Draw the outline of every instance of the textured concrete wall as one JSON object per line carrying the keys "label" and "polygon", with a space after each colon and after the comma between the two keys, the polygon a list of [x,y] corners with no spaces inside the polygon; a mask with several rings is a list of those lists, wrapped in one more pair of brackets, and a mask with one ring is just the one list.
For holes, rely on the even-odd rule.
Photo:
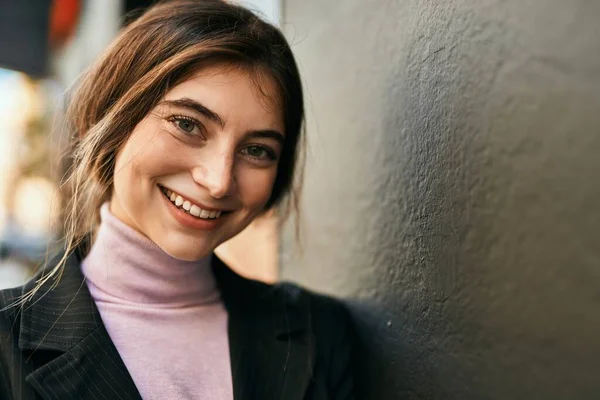
{"label": "textured concrete wall", "polygon": [[304,201],[305,251],[296,253],[288,231],[283,240],[282,276],[313,288],[350,299],[364,345],[361,353],[365,399],[600,399],[600,2],[593,0],[422,1],[418,0],[285,0],[283,8],[286,34],[293,42],[306,80],[310,147]]}

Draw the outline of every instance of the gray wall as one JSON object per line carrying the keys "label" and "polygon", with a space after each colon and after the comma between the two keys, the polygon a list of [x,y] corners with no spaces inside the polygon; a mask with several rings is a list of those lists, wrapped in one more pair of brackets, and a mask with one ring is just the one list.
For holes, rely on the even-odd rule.
{"label": "gray wall", "polygon": [[295,250],[289,229],[283,237],[282,276],[315,289],[349,299],[362,341],[360,381],[367,399],[600,399],[600,2],[593,0],[422,1],[418,0],[284,0],[284,28],[299,58],[307,89],[309,151],[304,200],[304,253]]}

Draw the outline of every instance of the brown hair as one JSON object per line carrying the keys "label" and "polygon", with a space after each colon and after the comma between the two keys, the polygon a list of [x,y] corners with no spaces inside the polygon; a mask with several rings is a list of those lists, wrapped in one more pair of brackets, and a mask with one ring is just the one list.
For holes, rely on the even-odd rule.
{"label": "brown hair", "polygon": [[64,181],[68,201],[64,208],[65,252],[60,262],[40,281],[31,295],[52,276],[60,278],[67,256],[84,242],[97,225],[100,205],[110,197],[116,155],[134,128],[157,104],[170,88],[180,83],[205,66],[223,64],[243,67],[252,74],[259,86],[261,74],[267,74],[276,82],[285,124],[285,140],[271,197],[267,205],[267,210],[282,204],[284,217],[297,208],[300,180],[294,180],[294,174],[302,151],[304,113],[302,87],[298,69],[291,49],[280,31],[243,7],[221,0],[174,0],[161,2],[151,8],[125,28],[103,55],[84,75],[72,95],[66,115],[67,128],[71,135],[70,167]]}

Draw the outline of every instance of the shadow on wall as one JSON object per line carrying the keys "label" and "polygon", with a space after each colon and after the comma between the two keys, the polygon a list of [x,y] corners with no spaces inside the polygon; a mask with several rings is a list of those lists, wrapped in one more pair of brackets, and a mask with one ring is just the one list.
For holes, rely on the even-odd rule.
{"label": "shadow on wall", "polygon": [[[382,131],[378,148],[381,153],[380,164],[375,170],[385,175],[377,192],[384,194],[380,207],[387,212],[376,215],[379,234],[371,245],[380,250],[373,260],[377,265],[380,291],[370,300],[351,303],[361,345],[359,349],[358,373],[362,398],[389,398],[389,393],[397,393],[401,399],[427,399],[452,397],[451,386],[446,384],[443,369],[460,373],[456,355],[446,347],[458,324],[465,323],[468,310],[452,306],[458,287],[461,246],[471,232],[472,218],[471,211],[475,206],[471,191],[481,177],[473,136],[481,129],[469,113],[469,98],[485,95],[485,87],[470,88],[465,69],[457,66],[457,53],[466,43],[452,42],[443,31],[427,30],[416,30],[403,64],[385,79]],[[491,45],[487,51],[494,53]]]}
{"label": "shadow on wall", "polygon": [[[487,20],[484,26],[462,26],[460,17],[456,25],[424,7],[402,63],[386,78],[382,132],[379,139],[381,185],[376,192],[383,195],[378,206],[387,212],[373,214],[379,234],[371,246],[380,250],[372,259],[379,278],[370,300],[350,302],[361,342],[358,364],[362,399],[558,398],[595,398],[598,394],[599,353],[598,272],[597,222],[600,191],[597,181],[600,116],[600,58],[592,50],[594,42],[582,27],[581,39],[564,54],[544,56],[556,48],[550,43],[541,43],[542,28],[531,29],[516,17],[512,27]],[[551,20],[554,8],[535,14]],[[573,20],[585,20],[583,6]]]}

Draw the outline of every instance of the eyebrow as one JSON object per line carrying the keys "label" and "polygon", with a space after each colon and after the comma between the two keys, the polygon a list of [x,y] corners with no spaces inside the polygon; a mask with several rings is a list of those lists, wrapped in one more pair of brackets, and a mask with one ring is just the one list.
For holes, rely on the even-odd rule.
{"label": "eyebrow", "polygon": [[283,145],[284,141],[284,135],[278,131],[274,130],[266,129],[268,130],[253,130],[249,132],[248,133],[248,137],[251,138],[262,138],[273,139],[277,141],[280,145]]}
{"label": "eyebrow", "polygon": [[[179,107],[190,109],[199,113],[211,120],[219,124],[223,128],[225,124],[225,120],[218,114],[194,99],[187,98],[180,98],[182,99],[168,100],[164,100],[160,103],[163,104]],[[273,139],[283,145],[284,141],[284,136],[280,131],[269,129],[263,130],[252,130],[247,133],[248,137],[253,138],[264,138]]]}
{"label": "eyebrow", "polygon": [[160,103],[184,108],[190,109],[199,113],[203,115],[210,120],[219,124],[223,128],[225,124],[224,119],[215,112],[211,110],[197,101],[189,98],[180,98],[182,99],[170,100],[165,100]]}

